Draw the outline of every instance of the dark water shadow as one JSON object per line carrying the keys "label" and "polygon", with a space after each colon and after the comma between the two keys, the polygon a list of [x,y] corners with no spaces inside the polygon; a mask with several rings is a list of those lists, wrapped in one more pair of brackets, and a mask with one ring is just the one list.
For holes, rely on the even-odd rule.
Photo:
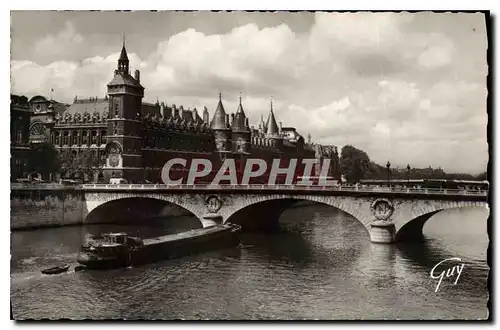
{"label": "dark water shadow", "polygon": [[[242,235],[242,241],[252,253],[258,254],[263,260],[281,262],[288,262],[299,268],[305,269],[311,265],[317,267],[332,268],[351,267],[362,254],[367,245],[368,232],[365,237],[361,234],[358,238],[357,231],[367,231],[357,220],[349,218],[347,214],[332,207],[316,203],[307,203],[301,204],[300,202],[282,211],[276,222],[278,226],[267,232],[247,232]],[[351,235],[357,239],[346,243],[344,235]]]}

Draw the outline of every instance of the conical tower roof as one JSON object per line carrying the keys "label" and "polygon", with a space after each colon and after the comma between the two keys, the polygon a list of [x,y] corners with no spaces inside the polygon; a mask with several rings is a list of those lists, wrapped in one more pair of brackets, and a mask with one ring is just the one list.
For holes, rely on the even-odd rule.
{"label": "conical tower roof", "polygon": [[273,111],[272,104],[272,100],[271,103],[271,108],[270,112],[266,125],[267,129],[266,131],[266,135],[271,136],[277,136],[279,135],[279,131],[278,127]]}
{"label": "conical tower roof", "polygon": [[127,51],[126,50],[125,45],[123,45],[119,59],[119,61],[127,61],[129,60],[127,55]]}
{"label": "conical tower roof", "polygon": [[129,60],[127,54],[127,52],[125,46],[125,35],[123,35],[123,43],[120,56],[119,59],[119,61],[127,61]]}
{"label": "conical tower roof", "polygon": [[219,99],[217,107],[211,122],[210,126],[212,129],[219,130],[225,130],[227,129],[226,120],[226,115],[221,99],[221,93],[219,93]]}
{"label": "conical tower roof", "polygon": [[241,96],[240,95],[239,105],[238,107],[231,127],[233,131],[247,131],[246,122],[246,117],[243,109],[241,100]]}

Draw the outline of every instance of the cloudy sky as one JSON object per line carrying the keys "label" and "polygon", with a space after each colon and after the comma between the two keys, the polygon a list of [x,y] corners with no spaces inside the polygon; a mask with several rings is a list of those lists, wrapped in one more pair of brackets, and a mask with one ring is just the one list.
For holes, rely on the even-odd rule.
{"label": "cloudy sky", "polygon": [[483,14],[387,13],[295,13],[123,12],[13,12],[11,24],[11,92],[31,96],[38,94],[50,96],[50,89],[54,88],[53,99],[71,103],[74,97],[104,96],[106,85],[111,79],[121,47],[122,33],[126,33],[126,43],[132,70],[141,69],[141,82],[145,87],[145,101],[154,102],[158,99],[167,103],[200,108],[205,104],[212,114],[217,102],[217,93],[221,89],[226,111],[236,111],[238,96],[243,93],[243,105],[252,125],[257,125],[261,114],[268,115],[271,96],[277,118],[285,126],[294,126],[305,136],[310,132],[314,141],[339,146],[350,144],[366,151],[373,161],[383,164],[388,160],[396,166],[405,167],[407,163],[415,167],[440,166],[445,170],[476,173],[486,170],[488,158],[486,133],[487,117],[486,109],[487,37]]}

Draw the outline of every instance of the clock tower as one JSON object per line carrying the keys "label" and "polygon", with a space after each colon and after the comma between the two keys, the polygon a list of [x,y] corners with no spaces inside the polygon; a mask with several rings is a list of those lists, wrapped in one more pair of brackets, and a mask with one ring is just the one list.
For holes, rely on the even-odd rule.
{"label": "clock tower", "polygon": [[141,115],[142,99],[144,95],[144,88],[140,83],[140,73],[137,69],[133,78],[129,72],[129,63],[124,38],[122,48],[118,63],[117,68],[114,72],[114,77],[107,86],[107,91],[109,98],[109,107],[107,124],[106,149],[106,163],[104,169],[104,175],[106,182],[111,178],[122,178],[130,182],[137,182],[141,180],[142,136],[141,137],[142,126]]}

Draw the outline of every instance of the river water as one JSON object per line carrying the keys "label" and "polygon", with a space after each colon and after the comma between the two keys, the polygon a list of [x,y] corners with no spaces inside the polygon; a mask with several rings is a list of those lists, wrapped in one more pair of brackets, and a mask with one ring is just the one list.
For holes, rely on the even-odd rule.
{"label": "river water", "polygon": [[[489,210],[481,208],[461,209],[442,211],[429,220],[424,228],[425,242],[413,244],[383,245],[369,243],[368,233],[362,224],[344,213],[328,207],[314,205],[287,210],[280,219],[281,230],[276,233],[243,233],[241,247],[182,258],[139,267],[106,271],[81,271],[49,276],[40,274],[40,269],[54,264],[75,262],[79,247],[85,234],[113,230],[148,236],[182,230],[178,225],[158,227],[98,225],[12,232],[11,237],[11,299],[14,318],[21,319],[223,319],[482,319],[488,316],[487,218]],[[450,257],[459,257],[465,265],[455,286],[456,274],[443,280],[435,293],[439,279],[430,278],[431,269],[439,262]],[[461,263],[450,261],[443,264],[444,269]]]}

